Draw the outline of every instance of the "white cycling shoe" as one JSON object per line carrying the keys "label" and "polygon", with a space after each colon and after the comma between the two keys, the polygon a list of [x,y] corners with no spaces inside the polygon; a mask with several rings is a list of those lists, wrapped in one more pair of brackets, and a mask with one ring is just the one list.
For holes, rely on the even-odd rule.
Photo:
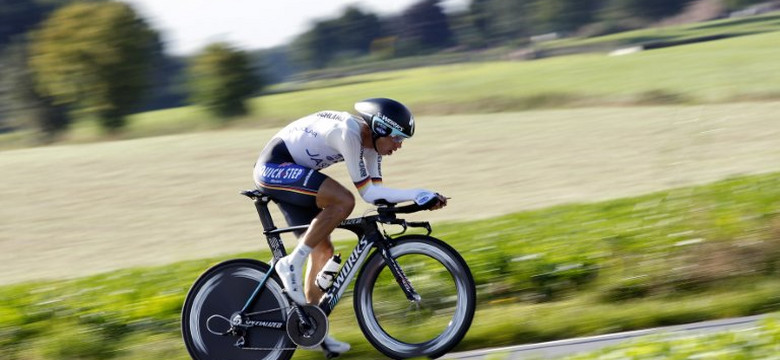
{"label": "white cycling shoe", "polygon": [[302,269],[297,269],[290,263],[289,255],[280,259],[274,266],[276,271],[279,276],[288,295],[294,302],[300,305],[308,305],[303,290],[303,286]]}
{"label": "white cycling shoe", "polygon": [[320,349],[325,352],[329,352],[333,353],[342,354],[350,350],[351,348],[349,343],[339,341],[328,335],[325,338],[320,346]]}

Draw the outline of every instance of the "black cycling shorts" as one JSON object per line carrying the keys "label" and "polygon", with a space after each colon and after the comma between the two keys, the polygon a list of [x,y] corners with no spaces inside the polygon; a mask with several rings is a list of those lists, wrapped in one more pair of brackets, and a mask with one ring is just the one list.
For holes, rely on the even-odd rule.
{"label": "black cycling shorts", "polygon": [[269,195],[276,201],[290,226],[309,224],[320,211],[316,204],[316,196],[322,184],[328,177],[316,170],[295,164],[283,141],[275,138],[264,150],[259,159],[256,170],[257,176],[256,180],[258,188],[264,193]]}

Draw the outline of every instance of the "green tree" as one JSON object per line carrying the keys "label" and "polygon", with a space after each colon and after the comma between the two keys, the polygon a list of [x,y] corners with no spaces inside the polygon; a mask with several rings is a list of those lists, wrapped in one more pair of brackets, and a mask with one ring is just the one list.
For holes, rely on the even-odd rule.
{"label": "green tree", "polygon": [[336,36],[337,32],[332,21],[321,21],[315,23],[312,29],[307,31],[295,39],[292,46],[293,52],[292,57],[297,64],[306,69],[318,69],[325,68],[335,55],[338,49],[335,45],[338,41]]}
{"label": "green tree", "polygon": [[11,42],[15,38],[23,34],[43,20],[47,14],[55,8],[54,4],[40,1],[24,0],[4,0],[0,2],[0,49]]}
{"label": "green tree", "polygon": [[623,17],[636,18],[650,20],[656,20],[679,13],[691,0],[612,0],[612,6],[618,9],[619,16]]}
{"label": "green tree", "polygon": [[27,65],[27,58],[23,44],[15,43],[7,47],[2,60],[4,66],[0,67],[0,107],[4,108],[4,113],[15,121],[5,126],[35,128],[39,130],[41,135],[40,139],[44,142],[51,142],[61,133],[65,131],[69,125],[70,121],[65,107],[55,105],[53,99],[39,94],[35,89],[31,72]]}
{"label": "green tree", "polygon": [[489,24],[491,20],[488,7],[490,0],[472,0],[469,6],[468,13],[476,36],[479,40],[481,44],[480,45],[488,43],[490,38],[489,28]]}
{"label": "green tree", "polygon": [[450,29],[448,19],[440,5],[441,0],[422,0],[403,11],[401,19],[403,28],[400,34],[403,40],[412,44],[412,48],[419,48],[420,50],[433,49],[437,49],[452,45],[453,41],[453,35]]}
{"label": "green tree", "polygon": [[246,100],[261,88],[262,80],[253,72],[249,56],[244,52],[233,48],[229,45],[224,43],[214,43],[205,48],[203,52],[196,57],[190,68],[190,81],[191,97],[194,102],[206,108],[221,120],[225,121],[231,117],[248,114]]}
{"label": "green tree", "polygon": [[377,16],[373,14],[364,12],[355,7],[348,7],[345,11],[342,16],[334,21],[339,51],[350,51],[359,54],[366,54],[370,51],[370,47],[373,40],[380,36],[380,31],[381,25]]}
{"label": "green tree", "polygon": [[530,23],[530,4],[528,0],[474,0],[469,7],[469,12],[472,18],[472,22],[475,29],[479,35],[487,45],[493,45],[511,42],[524,42],[526,37],[532,34]]}
{"label": "green tree", "polygon": [[118,2],[100,3],[76,3],[61,8],[53,13],[32,36],[30,64],[34,72],[37,88],[42,95],[53,98],[59,105],[70,105],[82,112],[96,116],[104,129],[114,133],[126,125],[126,117],[140,100],[148,83],[148,73],[156,34],[128,5]]}
{"label": "green tree", "polygon": [[305,68],[323,68],[329,65],[334,59],[347,57],[362,56],[369,53],[372,41],[381,36],[381,22],[376,15],[362,11],[355,7],[347,7],[342,15],[338,18],[320,21],[316,22],[311,29],[295,39],[292,47],[293,59]]}
{"label": "green tree", "polygon": [[572,31],[592,21],[595,17],[600,1],[596,0],[539,0],[534,3],[534,19],[536,23],[535,29],[537,33],[555,31]]}

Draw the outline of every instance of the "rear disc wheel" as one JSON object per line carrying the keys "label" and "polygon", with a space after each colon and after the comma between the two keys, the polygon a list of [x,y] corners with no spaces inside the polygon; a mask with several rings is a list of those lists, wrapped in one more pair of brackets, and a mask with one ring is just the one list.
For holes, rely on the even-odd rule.
{"label": "rear disc wheel", "polygon": [[295,346],[287,336],[284,325],[286,323],[289,304],[282,292],[281,282],[275,276],[269,277],[257,300],[249,307],[244,315],[247,321],[268,324],[277,324],[279,326],[238,328],[231,332],[232,323],[270,269],[268,265],[255,260],[240,259],[223,262],[209,269],[197,280],[188,293],[182,310],[182,333],[186,347],[191,357],[196,360],[287,360],[292,356]]}

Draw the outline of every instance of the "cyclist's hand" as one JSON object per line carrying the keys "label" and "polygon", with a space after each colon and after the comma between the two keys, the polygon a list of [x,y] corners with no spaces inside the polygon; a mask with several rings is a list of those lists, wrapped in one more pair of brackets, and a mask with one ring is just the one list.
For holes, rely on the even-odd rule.
{"label": "cyclist's hand", "polygon": [[438,193],[434,194],[436,195],[438,202],[438,203],[428,210],[436,210],[445,207],[447,204],[447,200],[448,198]]}
{"label": "cyclist's hand", "polygon": [[447,205],[447,198],[438,193],[434,193],[429,191],[424,191],[417,195],[415,199],[415,203],[420,206],[429,210],[434,210],[439,209]]}

